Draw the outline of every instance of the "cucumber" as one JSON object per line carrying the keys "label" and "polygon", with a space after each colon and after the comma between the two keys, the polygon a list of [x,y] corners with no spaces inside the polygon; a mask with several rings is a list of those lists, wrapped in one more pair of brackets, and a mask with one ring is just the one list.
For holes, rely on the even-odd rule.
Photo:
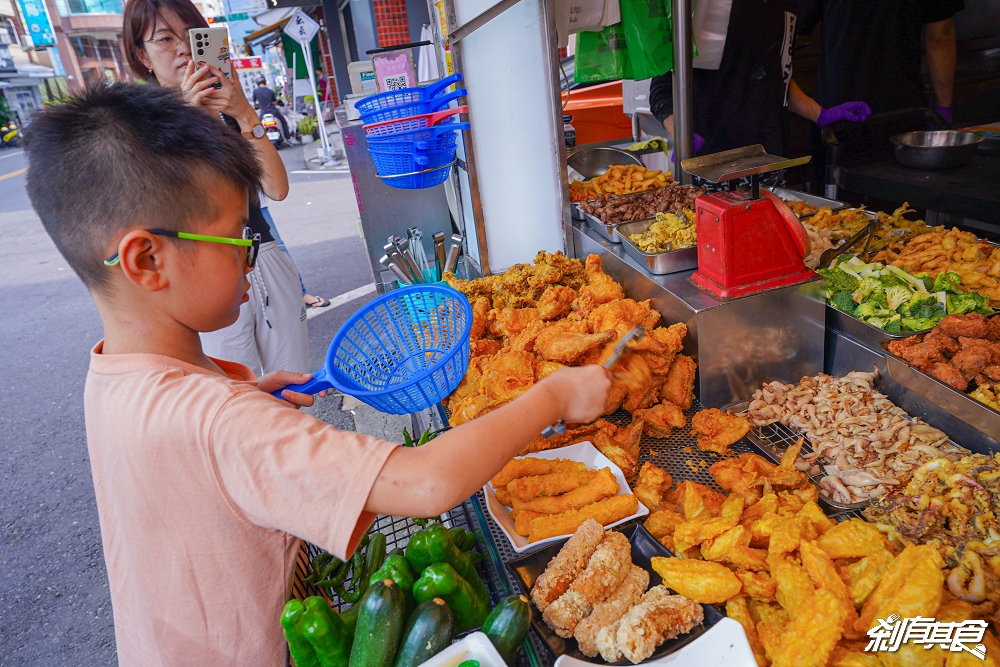
{"label": "cucumber", "polygon": [[405,554],[404,550],[400,547],[396,547],[389,551],[386,555],[387,559],[390,556],[395,555],[404,556]]}
{"label": "cucumber", "polygon": [[482,631],[490,640],[508,666],[513,667],[517,661],[518,653],[528,634],[530,619],[530,608],[528,600],[524,595],[511,595],[500,600],[487,617],[482,626]]}
{"label": "cucumber", "polygon": [[403,593],[390,578],[372,584],[358,604],[361,608],[358,617],[349,663],[349,667],[392,667],[404,626],[406,603]]}
{"label": "cucumber", "polygon": [[419,605],[414,611],[409,619],[394,667],[417,667],[450,645],[454,627],[453,615],[445,602],[440,598],[434,598]]}
{"label": "cucumber", "polygon": [[353,634],[356,628],[359,613],[361,609],[360,603],[356,603],[346,610],[338,613],[339,617]]}

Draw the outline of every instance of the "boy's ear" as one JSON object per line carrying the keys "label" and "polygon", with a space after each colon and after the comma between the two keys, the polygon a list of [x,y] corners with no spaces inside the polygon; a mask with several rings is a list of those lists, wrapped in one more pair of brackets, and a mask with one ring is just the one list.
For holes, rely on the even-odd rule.
{"label": "boy's ear", "polygon": [[130,282],[137,286],[152,292],[160,291],[169,285],[169,280],[164,272],[168,242],[163,238],[142,230],[133,230],[125,235],[119,243],[119,267]]}

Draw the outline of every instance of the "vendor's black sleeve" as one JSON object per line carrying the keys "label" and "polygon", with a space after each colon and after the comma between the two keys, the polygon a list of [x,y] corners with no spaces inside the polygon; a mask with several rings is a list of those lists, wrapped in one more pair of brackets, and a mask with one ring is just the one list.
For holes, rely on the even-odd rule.
{"label": "vendor's black sleeve", "polygon": [[650,109],[653,116],[662,124],[665,119],[673,114],[672,81],[672,72],[651,78],[649,97]]}
{"label": "vendor's black sleeve", "polygon": [[934,23],[946,20],[951,18],[965,7],[964,0],[934,0],[925,3],[923,23]]}
{"label": "vendor's black sleeve", "polygon": [[796,22],[796,33],[800,35],[810,35],[823,16],[823,10],[824,0],[798,0],[798,12]]}

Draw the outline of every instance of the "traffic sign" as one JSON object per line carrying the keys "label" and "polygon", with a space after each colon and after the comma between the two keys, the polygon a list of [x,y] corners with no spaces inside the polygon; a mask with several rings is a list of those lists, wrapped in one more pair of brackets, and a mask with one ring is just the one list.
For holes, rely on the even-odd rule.
{"label": "traffic sign", "polygon": [[303,12],[297,7],[295,11],[291,16],[283,31],[301,44],[305,45],[309,43],[319,30],[319,24],[314,20]]}

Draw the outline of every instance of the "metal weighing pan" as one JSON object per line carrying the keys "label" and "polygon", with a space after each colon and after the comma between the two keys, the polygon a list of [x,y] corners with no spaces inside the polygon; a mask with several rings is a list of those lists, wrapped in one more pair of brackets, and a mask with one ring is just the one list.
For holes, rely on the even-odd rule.
{"label": "metal weighing pan", "polygon": [[1000,433],[1000,413],[982,403],[923,372],[911,366],[888,351],[884,342],[881,346],[890,377],[901,385],[947,411],[951,414],[982,432],[994,438]]}
{"label": "metal weighing pan", "polygon": [[[602,175],[613,165],[634,165],[643,166],[640,158],[624,150],[607,147],[585,148],[571,153],[567,159],[567,164],[587,179]],[[574,201],[571,205],[571,212],[572,218],[581,221],[586,220],[585,216]]]}
{"label": "metal weighing pan", "polygon": [[823,207],[827,207],[833,210],[839,210],[847,207],[847,203],[783,187],[773,187],[768,189],[783,200],[798,201],[803,201],[818,208]]}
{"label": "metal weighing pan", "polygon": [[697,246],[660,253],[646,253],[637,246],[627,237],[631,234],[647,232],[656,218],[618,224],[615,228],[615,233],[621,241],[623,250],[651,273],[655,275],[662,275],[697,268],[698,264]]}

